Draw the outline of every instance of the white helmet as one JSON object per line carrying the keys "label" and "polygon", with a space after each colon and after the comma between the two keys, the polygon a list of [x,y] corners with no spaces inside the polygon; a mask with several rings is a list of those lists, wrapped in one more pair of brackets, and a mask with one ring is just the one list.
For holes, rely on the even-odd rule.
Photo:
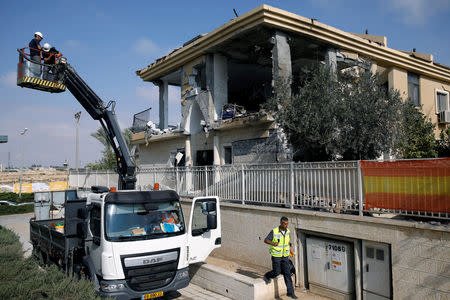
{"label": "white helmet", "polygon": [[48,43],[46,43],[43,45],[43,49],[45,52],[49,52],[51,47],[52,46]]}
{"label": "white helmet", "polygon": [[43,36],[41,32],[35,32],[34,34],[36,37],[36,35],[42,38],[43,40]]}

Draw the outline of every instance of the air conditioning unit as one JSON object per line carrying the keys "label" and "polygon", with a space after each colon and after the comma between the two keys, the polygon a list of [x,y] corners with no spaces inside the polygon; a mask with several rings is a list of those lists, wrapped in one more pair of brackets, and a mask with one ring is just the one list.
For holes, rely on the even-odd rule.
{"label": "air conditioning unit", "polygon": [[450,123],[450,110],[443,110],[445,111],[440,111],[439,113],[439,117],[438,119],[439,123]]}

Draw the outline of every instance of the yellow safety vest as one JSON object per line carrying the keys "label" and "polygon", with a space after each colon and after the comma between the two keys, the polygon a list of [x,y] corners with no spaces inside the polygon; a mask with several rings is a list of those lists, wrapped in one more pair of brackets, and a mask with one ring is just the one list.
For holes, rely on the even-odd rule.
{"label": "yellow safety vest", "polygon": [[290,245],[289,247],[290,239],[290,230],[286,228],[286,232],[284,236],[281,232],[280,233],[279,227],[277,227],[273,229],[273,237],[272,242],[278,242],[278,246],[271,246],[270,249],[270,254],[274,257],[285,257],[289,256],[290,250]]}

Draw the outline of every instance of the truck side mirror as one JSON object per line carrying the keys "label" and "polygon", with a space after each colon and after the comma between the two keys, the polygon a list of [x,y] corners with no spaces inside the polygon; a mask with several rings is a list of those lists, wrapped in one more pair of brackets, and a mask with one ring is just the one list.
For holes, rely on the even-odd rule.
{"label": "truck side mirror", "polygon": [[87,226],[86,222],[81,222],[77,223],[77,236],[82,239],[86,239],[87,235]]}
{"label": "truck side mirror", "polygon": [[206,202],[206,210],[208,213],[215,212],[216,210],[216,203],[214,202]]}
{"label": "truck side mirror", "polygon": [[208,230],[212,229],[216,229],[217,227],[217,216],[212,214],[208,214],[207,217],[207,228]]}
{"label": "truck side mirror", "polygon": [[77,212],[77,216],[79,219],[86,220],[87,218],[87,209],[83,207],[84,208],[79,208]]}

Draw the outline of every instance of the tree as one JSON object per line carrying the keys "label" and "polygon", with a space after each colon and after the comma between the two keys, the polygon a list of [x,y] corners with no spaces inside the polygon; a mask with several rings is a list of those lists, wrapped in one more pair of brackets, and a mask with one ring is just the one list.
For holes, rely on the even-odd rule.
{"label": "tree", "polygon": [[[109,142],[108,136],[102,127],[100,127],[93,133],[90,135],[98,141],[104,146],[104,150],[102,152],[102,158],[98,161],[94,163],[90,163],[85,166],[89,167],[95,170],[108,170],[115,169],[117,165],[116,160],[116,156]],[[131,129],[127,128],[123,130],[122,134],[127,145],[128,149],[131,149],[131,138],[132,134]]]}
{"label": "tree", "polygon": [[434,125],[429,118],[424,115],[418,108],[416,108],[412,101],[410,99],[404,103],[402,111],[402,121],[401,134],[395,146],[395,151],[398,157],[403,158],[426,158],[437,157],[436,144],[434,133]]}
{"label": "tree", "polygon": [[441,131],[440,135],[440,139],[436,141],[436,150],[439,158],[440,157],[450,157],[450,127],[449,127],[444,130]]}
{"label": "tree", "polygon": [[290,142],[294,149],[296,157],[301,157],[301,160],[313,161],[328,160],[332,158],[335,154],[334,149],[336,148],[337,122],[335,115],[338,103],[337,90],[338,87],[335,81],[331,80],[329,69],[324,67],[311,70],[304,70],[304,76],[299,79],[298,86],[294,86],[293,90],[299,90],[297,93],[292,91],[292,97],[289,81],[278,77],[275,82],[274,92],[274,96],[266,102],[266,107],[274,113],[276,120],[285,132]]}
{"label": "tree", "polygon": [[401,106],[401,99],[398,92],[388,91],[381,85],[378,75],[367,71],[361,72],[358,77],[354,74],[337,72],[334,76],[328,66],[318,65],[312,69],[303,71],[301,78],[291,86],[294,92],[290,96],[288,82],[277,78],[274,90],[274,95],[266,104],[266,108],[273,112],[276,120],[287,134],[288,138],[296,153],[294,159],[306,161],[315,161],[334,160],[340,158],[347,159],[375,159],[392,146],[397,134],[399,126],[398,114]]}

